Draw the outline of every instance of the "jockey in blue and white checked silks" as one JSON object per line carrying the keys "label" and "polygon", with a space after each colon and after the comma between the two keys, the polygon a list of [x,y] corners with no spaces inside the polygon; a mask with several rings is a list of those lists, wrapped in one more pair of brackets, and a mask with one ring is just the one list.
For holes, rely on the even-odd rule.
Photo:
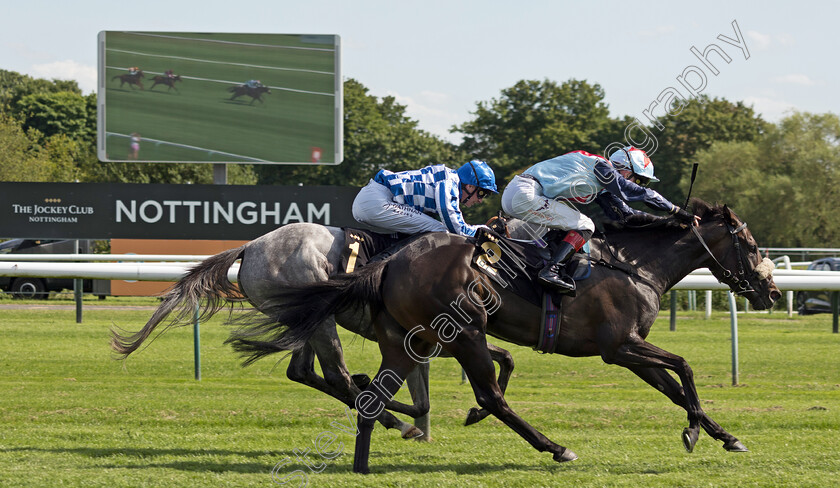
{"label": "jockey in blue and white checked silks", "polygon": [[650,181],[659,181],[654,175],[652,162],[644,151],[628,146],[614,152],[609,159],[582,151],[575,151],[537,163],[515,177],[505,189],[502,196],[502,208],[508,214],[536,225],[569,231],[552,258],[552,262],[540,272],[539,280],[563,292],[574,293],[575,283],[565,272],[565,264],[591,237],[595,229],[593,221],[577,209],[576,205],[597,202],[609,218],[623,222],[632,216],[648,215],[631,207],[624,202],[643,202],[650,207],[673,214],[684,223],[695,223],[695,216],[681,209],[647,186]]}
{"label": "jockey in blue and white checked silks", "polygon": [[497,193],[494,173],[484,161],[471,161],[455,171],[441,164],[397,173],[384,169],[379,171],[359,193],[353,202],[352,211],[356,220],[367,225],[377,232],[414,234],[424,232],[449,232],[473,237],[478,226],[466,224],[460,209],[461,204],[469,207],[479,202],[490,192]]}

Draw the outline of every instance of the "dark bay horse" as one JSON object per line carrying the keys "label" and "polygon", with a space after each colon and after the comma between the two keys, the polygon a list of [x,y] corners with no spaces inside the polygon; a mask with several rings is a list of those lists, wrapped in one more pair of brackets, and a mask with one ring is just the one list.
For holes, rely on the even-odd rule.
{"label": "dark bay horse", "polygon": [[[373,310],[374,325],[383,359],[377,377],[364,393],[366,404],[360,405],[353,470],[367,474],[374,405],[417,416],[416,407],[390,400],[419,358],[434,356],[433,347],[447,351],[459,361],[468,376],[478,402],[538,450],[551,452],[556,462],[572,461],[578,457],[570,450],[551,441],[518,416],[506,403],[486,347],[486,333],[522,345],[535,347],[540,337],[540,309],[486,278],[470,263],[476,246],[463,237],[434,232],[416,240],[385,261],[370,265],[351,275],[340,275],[328,281],[284,293],[286,306],[277,317],[278,324],[241,328],[229,340],[239,352],[253,360],[280,350],[294,350],[304,346],[324,315],[365,305]],[[631,273],[594,265],[591,278],[579,283],[576,299],[565,298],[556,353],[574,357],[599,356],[607,363],[626,367],[687,411],[689,424],[682,433],[683,447],[692,452],[701,427],[729,451],[747,451],[746,447],[714,421],[702,409],[691,370],[685,359],[645,341],[658,312],[661,296],[690,272],[703,266],[735,292],[747,298],[756,310],[768,309],[782,295],[772,280],[772,262],[761,257],[757,244],[744,223],[726,207],[713,207],[695,200],[694,211],[703,221],[691,231],[667,219],[665,225],[638,230],[629,229],[607,233],[606,241],[593,239],[593,252],[613,253],[635,270]],[[674,371],[680,380],[674,379],[668,371]]]}
{"label": "dark bay horse", "polygon": [[[165,294],[162,302],[144,327],[132,336],[113,332],[112,348],[124,358],[138,349],[162,322],[165,327],[190,324],[197,306],[201,305],[201,319],[205,320],[222,309],[238,291],[258,310],[270,318],[284,305],[276,294],[287,288],[326,280],[341,271],[340,256],[346,244],[344,229],[308,223],[299,223],[283,226],[244,245],[212,256],[193,268]],[[288,378],[319,390],[337,399],[352,408],[361,390],[346,366],[336,327],[337,319],[345,328],[375,341],[368,311],[359,314],[349,313],[323,317],[320,330],[313,333],[308,342],[293,352],[286,373]],[[427,437],[428,418],[419,420],[421,429],[400,420],[387,412],[382,412],[379,421],[388,428],[398,428],[404,438]],[[418,372],[409,379],[409,388],[418,399],[428,402],[428,368],[418,368]],[[500,366],[500,382],[505,386],[513,368],[513,361],[508,351],[491,345],[491,353]],[[239,291],[227,278],[228,269],[239,259],[241,263],[238,275]],[[313,366],[317,356],[324,377],[317,374]]]}
{"label": "dark bay horse", "polygon": [[181,81],[181,75],[176,75],[172,77],[157,75],[153,77],[153,84],[150,88],[151,91],[155,86],[159,84],[168,86],[169,87],[167,91],[172,89],[178,90],[174,83]]}
{"label": "dark bay horse", "polygon": [[120,81],[120,87],[121,89],[126,82],[133,89],[135,85],[140,87],[141,90],[144,89],[141,79],[145,77],[142,69],[134,74],[128,73],[112,77],[112,81],[119,79]]}
{"label": "dark bay horse", "polygon": [[240,96],[246,95],[252,98],[251,103],[252,105],[257,100],[263,103],[262,95],[271,93],[268,87],[264,86],[261,86],[253,88],[243,84],[242,85],[238,85],[228,88],[228,91],[233,93],[229,100],[233,100]]}

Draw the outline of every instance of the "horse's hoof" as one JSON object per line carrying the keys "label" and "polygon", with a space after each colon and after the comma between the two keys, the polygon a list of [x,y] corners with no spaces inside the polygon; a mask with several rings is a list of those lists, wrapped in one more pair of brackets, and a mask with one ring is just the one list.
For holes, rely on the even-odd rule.
{"label": "horse's hoof", "polygon": [[353,468],[353,472],[356,473],[365,475],[370,474],[370,471],[368,467],[358,467],[354,466]]}
{"label": "horse's hoof", "polygon": [[415,426],[411,425],[402,433],[402,439],[416,439],[424,436],[424,432]]}
{"label": "horse's hoof", "polygon": [[698,439],[699,435],[699,431],[696,429],[685,428],[682,434],[682,438],[686,451],[690,453],[693,452],[694,447]]}
{"label": "horse's hoof", "polygon": [[740,441],[736,440],[733,442],[727,443],[723,446],[726,451],[733,452],[750,452]]}
{"label": "horse's hoof", "polygon": [[563,448],[563,451],[558,453],[554,453],[553,458],[556,462],[560,463],[573,461],[579,458],[574,452],[567,448]]}
{"label": "horse's hoof", "polygon": [[468,412],[464,425],[467,426],[474,424],[478,422],[482,419],[479,409],[473,406]]}

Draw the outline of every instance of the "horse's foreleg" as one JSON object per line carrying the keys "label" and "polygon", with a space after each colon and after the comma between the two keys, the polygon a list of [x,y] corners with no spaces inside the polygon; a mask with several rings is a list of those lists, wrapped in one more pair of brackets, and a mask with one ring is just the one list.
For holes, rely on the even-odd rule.
{"label": "horse's foreleg", "polygon": [[[629,369],[645,381],[668,397],[673,403],[687,410],[687,402],[683,389],[678,382],[665,371],[661,369],[631,367]],[[740,441],[725,430],[704,412],[699,422],[701,426],[713,439],[722,441],[724,449],[735,452],[744,452],[748,450]]]}
{"label": "horse's foreleg", "polygon": [[683,433],[683,440],[686,450],[691,452],[698,437],[700,423],[704,413],[700,404],[693,377],[693,372],[684,358],[666,351],[643,340],[638,340],[631,342],[625,342],[616,349],[607,353],[602,351],[602,358],[605,362],[629,368],[649,368],[664,369],[674,371],[679,377],[685,399],[684,407],[688,415],[689,426]]}
{"label": "horse's foreleg", "polygon": [[[494,345],[488,342],[488,349],[493,360],[499,364],[499,368],[498,383],[502,393],[504,394],[514,367],[513,359],[509,351]],[[491,414],[487,409],[482,409],[474,407],[469,410],[465,423],[465,427],[479,422]]]}

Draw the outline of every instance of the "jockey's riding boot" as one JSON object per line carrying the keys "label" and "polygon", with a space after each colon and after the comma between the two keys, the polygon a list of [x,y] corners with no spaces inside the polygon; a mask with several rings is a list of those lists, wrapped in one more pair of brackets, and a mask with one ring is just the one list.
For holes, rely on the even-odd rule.
{"label": "jockey's riding boot", "polygon": [[560,293],[574,293],[576,289],[575,281],[565,272],[565,265],[571,258],[575,254],[576,250],[574,246],[568,242],[562,241],[552,257],[550,263],[539,272],[538,277],[540,282],[555,289]]}

